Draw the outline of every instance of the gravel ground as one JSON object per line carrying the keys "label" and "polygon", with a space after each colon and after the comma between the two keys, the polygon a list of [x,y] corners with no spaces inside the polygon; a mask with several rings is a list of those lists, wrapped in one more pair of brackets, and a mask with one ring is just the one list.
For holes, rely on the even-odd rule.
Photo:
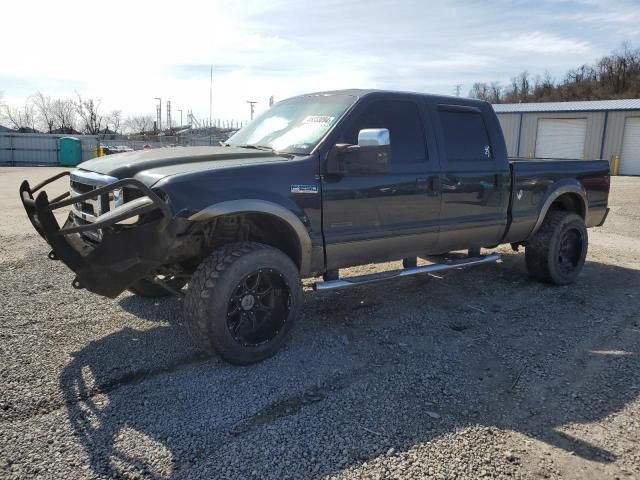
{"label": "gravel ground", "polygon": [[[252,367],[232,367],[215,358],[205,359],[193,348],[181,323],[179,303],[174,299],[146,300],[125,293],[113,301],[71,288],[72,274],[58,262],[48,261],[46,244],[32,231],[15,195],[21,178],[46,178],[53,169],[5,169],[0,169],[0,273],[0,477],[5,478],[410,478],[509,478],[640,479],[640,231],[640,178],[614,178],[611,201],[612,211],[605,227],[590,230],[590,251],[584,272],[573,287],[551,287],[527,279],[523,255],[502,247],[504,262],[471,270],[372,285],[338,293],[305,293],[305,313],[283,351],[273,358]],[[388,264],[351,269],[348,275],[389,268]]]}

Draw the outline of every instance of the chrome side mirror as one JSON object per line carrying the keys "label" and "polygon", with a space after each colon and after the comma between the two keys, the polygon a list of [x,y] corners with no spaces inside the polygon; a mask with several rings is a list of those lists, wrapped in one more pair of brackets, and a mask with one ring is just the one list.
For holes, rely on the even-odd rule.
{"label": "chrome side mirror", "polygon": [[372,175],[387,174],[390,168],[391,153],[389,129],[383,128],[377,129],[361,129],[358,134],[358,145],[344,144],[336,144],[328,158],[327,173],[333,175]]}
{"label": "chrome side mirror", "polygon": [[358,138],[358,146],[362,147],[379,146],[390,146],[390,134],[388,129],[384,128],[372,128],[370,129],[363,129],[359,131]]}

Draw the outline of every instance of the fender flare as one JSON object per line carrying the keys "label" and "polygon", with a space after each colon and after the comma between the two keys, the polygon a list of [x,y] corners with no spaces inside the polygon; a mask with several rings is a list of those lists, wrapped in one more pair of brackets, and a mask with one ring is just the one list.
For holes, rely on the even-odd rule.
{"label": "fender flare", "polygon": [[588,210],[588,205],[587,196],[585,191],[581,184],[574,180],[560,184],[556,183],[551,189],[544,201],[535,225],[529,236],[530,237],[536,233],[540,228],[549,209],[554,201],[562,195],[569,193],[576,194],[580,198],[584,214],[584,218],[586,221]]}
{"label": "fender flare", "polygon": [[287,223],[296,234],[300,247],[300,270],[302,274],[310,271],[311,260],[312,242],[308,230],[299,218],[290,210],[279,204],[269,201],[258,199],[242,199],[238,200],[223,201],[213,204],[194,214],[187,218],[191,221],[206,221],[224,215],[246,213],[263,213],[277,217]]}

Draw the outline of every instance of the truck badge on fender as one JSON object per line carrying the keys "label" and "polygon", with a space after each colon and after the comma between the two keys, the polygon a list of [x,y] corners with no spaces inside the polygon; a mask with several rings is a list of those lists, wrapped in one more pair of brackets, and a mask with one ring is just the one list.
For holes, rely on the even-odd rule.
{"label": "truck badge on fender", "polygon": [[291,185],[290,189],[291,193],[308,194],[317,194],[318,192],[318,186],[316,185]]}

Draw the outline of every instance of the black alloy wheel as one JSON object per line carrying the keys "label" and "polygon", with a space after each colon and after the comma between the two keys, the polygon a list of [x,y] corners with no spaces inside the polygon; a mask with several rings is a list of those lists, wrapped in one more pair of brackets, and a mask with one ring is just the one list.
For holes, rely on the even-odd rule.
{"label": "black alloy wheel", "polygon": [[238,284],[228,302],[227,315],[227,326],[234,339],[243,346],[255,347],[273,340],[282,329],[289,315],[291,304],[291,291],[282,274],[272,269],[260,269],[246,277]]}
{"label": "black alloy wheel", "polygon": [[585,242],[581,231],[576,228],[572,228],[565,230],[561,239],[558,251],[558,268],[563,275],[571,275],[580,263],[582,256],[582,250]]}

